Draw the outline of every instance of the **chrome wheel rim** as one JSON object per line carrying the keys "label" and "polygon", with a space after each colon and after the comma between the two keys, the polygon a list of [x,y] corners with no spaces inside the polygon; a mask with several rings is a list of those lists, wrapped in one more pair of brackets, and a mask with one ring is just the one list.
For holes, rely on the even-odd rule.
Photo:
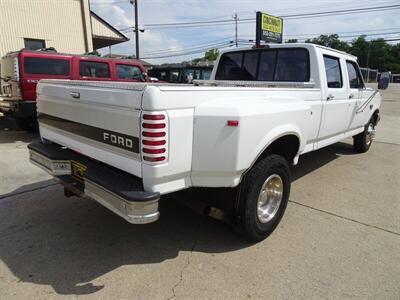
{"label": "chrome wheel rim", "polygon": [[375,131],[374,126],[371,122],[368,126],[367,131],[366,137],[366,141],[367,145],[370,145],[372,142],[375,136]]}
{"label": "chrome wheel rim", "polygon": [[281,204],[283,195],[283,182],[280,176],[276,174],[273,174],[268,177],[263,184],[258,198],[257,205],[257,214],[258,220],[262,223],[266,223],[273,219],[277,213]]}

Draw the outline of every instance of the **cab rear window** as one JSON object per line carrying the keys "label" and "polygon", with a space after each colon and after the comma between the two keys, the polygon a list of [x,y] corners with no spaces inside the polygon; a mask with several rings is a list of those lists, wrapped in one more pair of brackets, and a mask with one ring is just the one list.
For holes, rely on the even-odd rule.
{"label": "cab rear window", "polygon": [[309,54],[307,49],[301,48],[289,48],[285,49],[268,49],[245,51],[224,53],[220,60],[216,76],[216,80],[234,80],[267,81],[303,82],[309,81],[310,77]]}
{"label": "cab rear window", "polygon": [[51,75],[68,76],[69,74],[70,65],[68,60],[32,57],[24,57],[24,70],[26,74],[34,74]]}

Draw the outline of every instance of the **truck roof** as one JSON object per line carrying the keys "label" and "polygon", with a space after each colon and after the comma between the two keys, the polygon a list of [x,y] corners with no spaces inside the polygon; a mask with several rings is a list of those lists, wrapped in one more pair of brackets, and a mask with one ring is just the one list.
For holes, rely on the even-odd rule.
{"label": "truck roof", "polygon": [[250,47],[242,48],[229,49],[229,50],[222,51],[222,53],[233,52],[237,51],[250,50],[262,49],[271,48],[300,48],[298,47],[305,48],[318,48],[327,50],[339,53],[339,54],[347,56],[357,60],[357,57],[348,53],[342,51],[327,47],[311,43],[284,43],[282,44],[270,44],[264,45],[259,48]]}
{"label": "truck roof", "polygon": [[22,50],[7,52],[3,57],[15,56],[21,53],[25,54],[26,53],[30,54],[29,53],[37,55],[44,55],[42,56],[51,55],[56,55],[73,57],[88,58],[89,58],[108,61],[115,61],[136,65],[142,65],[138,60],[134,59],[122,59],[106,57],[99,56],[87,54],[77,54],[63,53],[55,51],[49,50],[38,50],[20,49]]}

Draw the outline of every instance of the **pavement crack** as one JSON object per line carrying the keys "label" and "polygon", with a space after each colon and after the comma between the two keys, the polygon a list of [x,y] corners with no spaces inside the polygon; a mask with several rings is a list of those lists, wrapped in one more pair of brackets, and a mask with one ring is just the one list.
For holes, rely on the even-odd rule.
{"label": "pavement crack", "polygon": [[198,241],[198,228],[196,231],[195,238],[192,245],[191,249],[186,262],[184,266],[182,268],[180,272],[180,274],[179,281],[173,286],[171,290],[172,294],[173,295],[166,299],[168,300],[172,299],[176,297],[175,289],[181,284],[183,280],[183,276],[184,272],[190,264],[193,253],[197,245]]}
{"label": "pavement crack", "polygon": [[51,186],[57,185],[59,183],[52,183],[50,184],[30,189],[18,192],[12,192],[7,194],[1,195],[0,196],[0,200],[11,197],[27,193],[39,190],[44,189]]}
{"label": "pavement crack", "polygon": [[400,144],[396,143],[381,141],[374,140],[375,143],[377,143],[389,145],[396,146],[400,146]]}
{"label": "pavement crack", "polygon": [[291,200],[288,201],[295,204],[296,204],[300,206],[314,210],[320,212],[336,217],[342,219],[352,222],[362,225],[379,230],[392,234],[397,235],[395,236],[400,236],[400,233],[387,229],[373,225],[366,223],[347,217],[339,215],[338,214],[327,211],[317,208],[295,201]]}

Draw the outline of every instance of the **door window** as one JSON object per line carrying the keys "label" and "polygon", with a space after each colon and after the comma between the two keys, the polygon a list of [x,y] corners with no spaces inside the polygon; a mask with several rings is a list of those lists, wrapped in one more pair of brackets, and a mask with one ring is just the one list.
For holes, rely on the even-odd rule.
{"label": "door window", "polygon": [[141,70],[139,67],[130,65],[117,64],[116,67],[116,73],[117,79],[130,80],[141,80],[143,79],[143,75]]}
{"label": "door window", "polygon": [[85,61],[80,61],[80,76],[91,77],[102,78],[106,78],[110,77],[109,67],[108,63],[99,62]]}
{"label": "door window", "polygon": [[324,62],[328,88],[340,88],[343,86],[340,62],[339,58],[334,57],[330,56],[324,55]]}
{"label": "door window", "polygon": [[355,62],[349,61],[347,61],[346,64],[348,73],[349,81],[349,85],[351,89],[357,89],[364,88],[364,84],[359,70],[358,66]]}

